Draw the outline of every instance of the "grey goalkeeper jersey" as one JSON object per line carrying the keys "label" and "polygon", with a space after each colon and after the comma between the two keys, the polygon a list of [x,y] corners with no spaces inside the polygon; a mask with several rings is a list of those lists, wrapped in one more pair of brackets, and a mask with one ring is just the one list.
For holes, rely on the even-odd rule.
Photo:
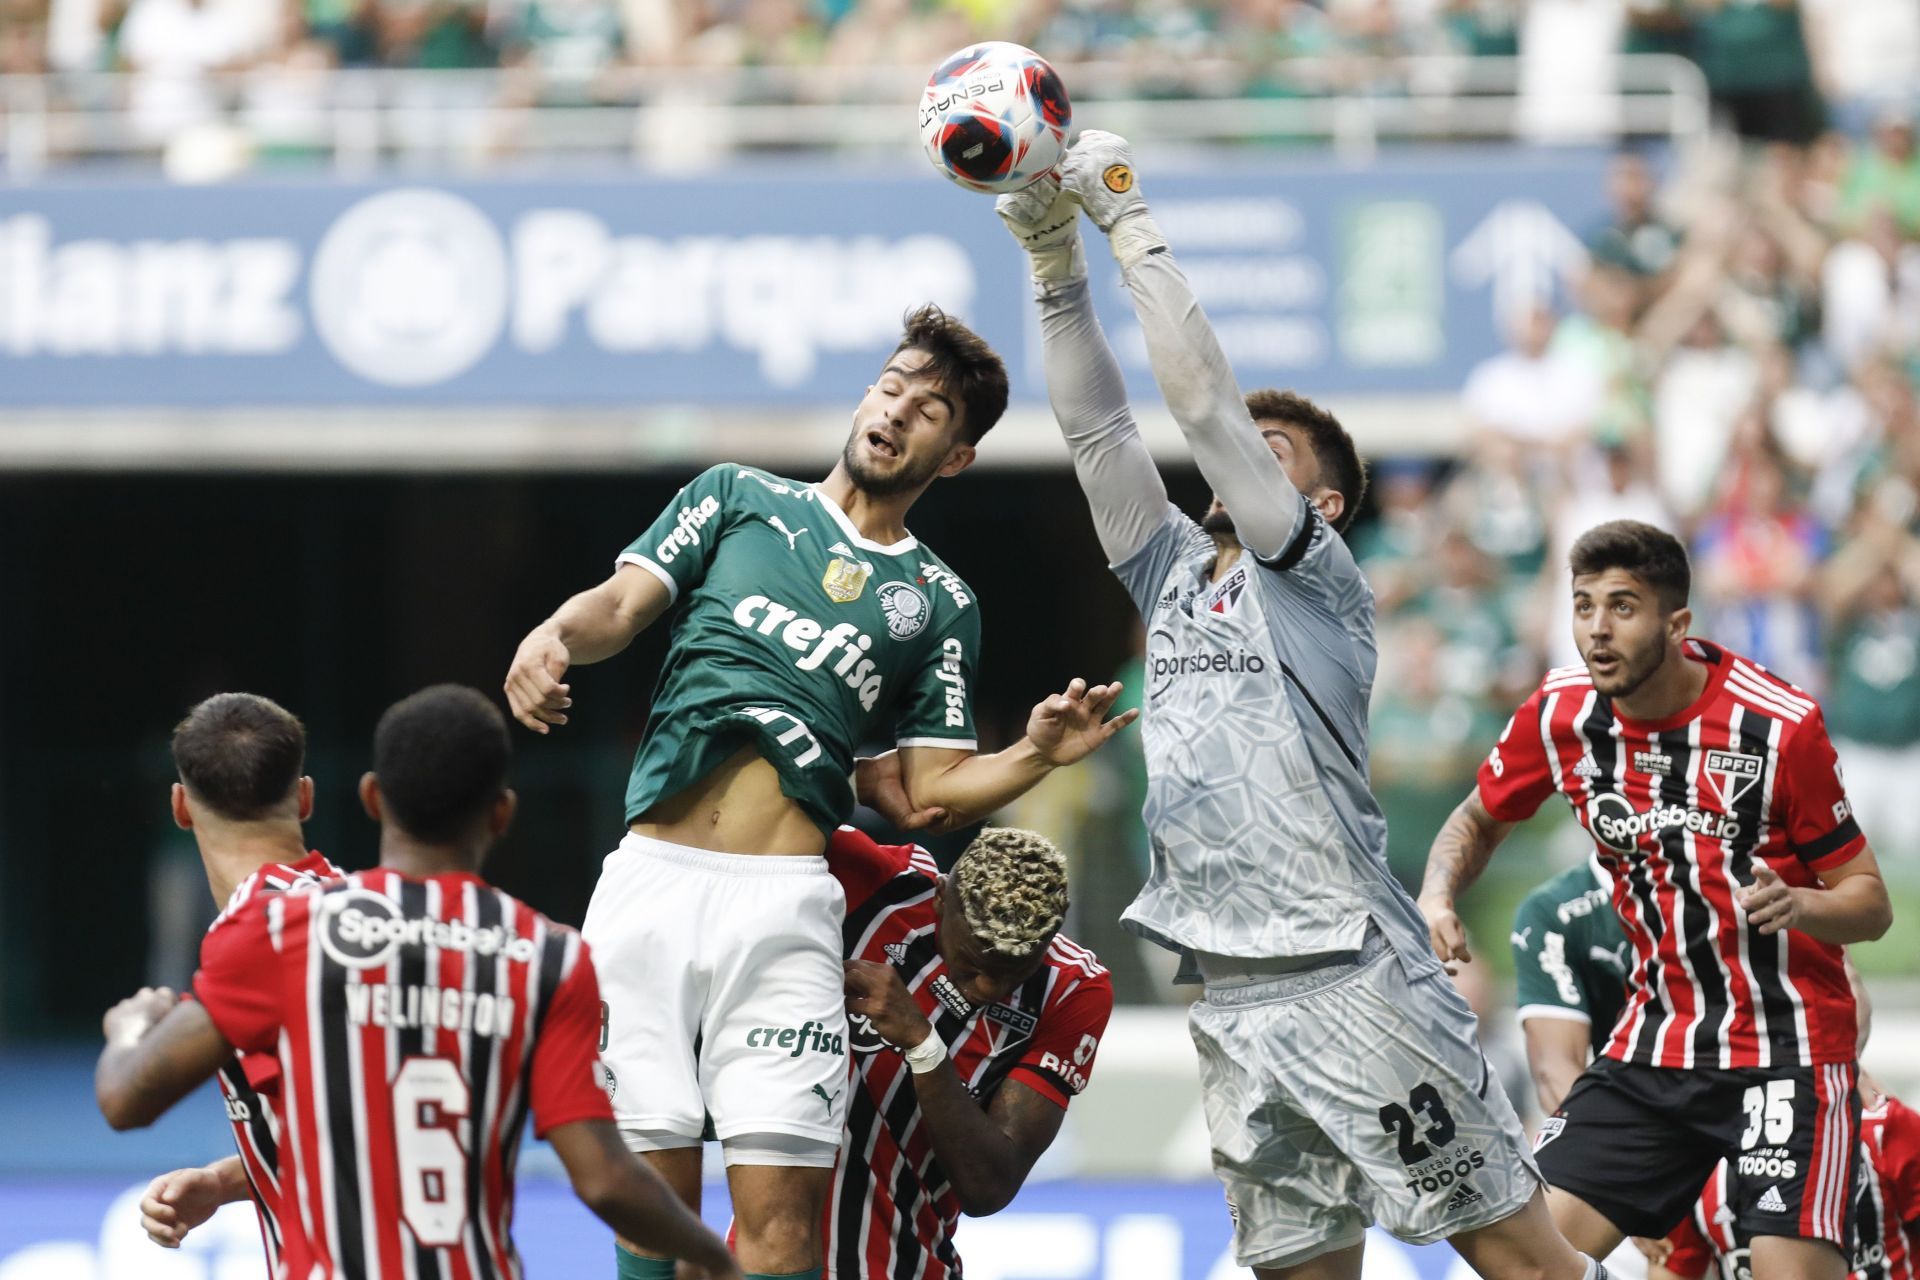
{"label": "grey goalkeeper jersey", "polygon": [[1145,816],[1153,848],[1149,879],[1123,919],[1131,930],[1184,954],[1182,980],[1197,980],[1193,951],[1251,959],[1287,958],[1359,948],[1372,921],[1392,946],[1410,980],[1438,970],[1423,920],[1386,863],[1386,822],[1367,785],[1367,713],[1376,660],[1373,597],[1343,540],[1294,486],[1253,420],[1215,335],[1171,253],[1157,249],[1122,269],[1157,382],[1202,474],[1233,518],[1244,554],[1219,584],[1209,582],[1215,551],[1211,538],[1173,506],[1128,405],[1125,382],[1082,280],[1036,283],[1049,395],[1103,547],[1148,625],[1145,710],[1141,726],[1150,773]]}
{"label": "grey goalkeeper jersey", "polygon": [[1359,948],[1371,922],[1378,926],[1412,978],[1438,968],[1419,909],[1387,868],[1385,819],[1367,781],[1367,709],[1376,663],[1373,596],[1344,541],[1303,498],[1303,513],[1290,544],[1269,561],[1247,551],[1219,583],[1209,581],[1216,550],[1209,535],[1169,503],[1163,522],[1138,551],[1113,567],[1147,622],[1144,740],[1149,778],[1145,818],[1153,847],[1150,877],[1122,919],[1130,930],[1184,954],[1181,981],[1197,980],[1193,951],[1252,958],[1288,957]]}

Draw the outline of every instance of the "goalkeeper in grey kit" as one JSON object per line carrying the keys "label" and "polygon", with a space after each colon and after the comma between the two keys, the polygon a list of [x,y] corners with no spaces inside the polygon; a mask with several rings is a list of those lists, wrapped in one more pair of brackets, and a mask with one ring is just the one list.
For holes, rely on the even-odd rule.
{"label": "goalkeeper in grey kit", "polygon": [[[1216,339],[1144,203],[1124,139],[1088,130],[1070,151],[1059,176],[998,201],[998,212],[1031,256],[1049,391],[1107,557],[1147,622],[1145,741],[1152,862],[1147,882],[1122,919],[1129,929],[1181,955],[1181,980],[1205,984],[1191,1015],[1216,1171],[1234,1214],[1236,1259],[1264,1277],[1358,1280],[1365,1228],[1375,1220],[1411,1243],[1448,1239],[1481,1276],[1593,1280],[1606,1274],[1555,1232],[1520,1124],[1478,1046],[1473,1016],[1438,966],[1421,913],[1386,867],[1384,818],[1367,785],[1367,705],[1375,668],[1372,596],[1340,534],[1357,508],[1365,477],[1350,438],[1332,415],[1295,394],[1261,390],[1243,399]],[[1119,368],[1091,308],[1077,220],[1082,209],[1106,235],[1130,293],[1160,389],[1216,496],[1201,523],[1174,507],[1130,413]]]}

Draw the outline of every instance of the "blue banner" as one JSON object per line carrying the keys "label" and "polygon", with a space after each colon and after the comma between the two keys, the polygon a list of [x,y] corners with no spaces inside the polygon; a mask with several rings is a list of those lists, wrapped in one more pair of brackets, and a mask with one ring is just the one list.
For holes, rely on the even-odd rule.
{"label": "blue banner", "polygon": [[[876,172],[754,166],[704,178],[514,179],[410,185],[256,181],[210,188],[100,183],[0,187],[0,406],[850,406],[896,338],[902,311],[930,299],[959,312],[1012,358],[1019,398],[1042,398],[1023,259],[993,215],[991,202],[916,171]],[[1579,235],[1604,213],[1603,155],[1509,150],[1421,152],[1354,169],[1321,159],[1236,159],[1199,168],[1150,167],[1144,187],[1245,385],[1281,383],[1321,393],[1452,391],[1500,342],[1496,315],[1544,289],[1581,259]],[[1098,305],[1139,395],[1151,391],[1138,333],[1104,246],[1089,243]]]}
{"label": "blue banner", "polygon": [[[1058,1182],[1030,1184],[1011,1208],[989,1218],[963,1220],[957,1238],[968,1280],[1244,1280],[1250,1273],[1231,1264],[1229,1222],[1218,1184]],[[226,1206],[177,1252],[158,1249],[139,1230],[137,1205],[145,1182],[0,1181],[0,1280],[238,1280],[265,1272],[253,1211],[244,1204]],[[522,1177],[514,1233],[531,1279],[609,1277],[613,1274],[613,1234],[591,1217],[562,1182]],[[1455,1269],[1470,1275],[1447,1246],[1409,1247],[1375,1229],[1367,1244],[1368,1280],[1451,1280]],[[724,1185],[707,1187],[705,1217],[723,1231],[728,1216]]]}

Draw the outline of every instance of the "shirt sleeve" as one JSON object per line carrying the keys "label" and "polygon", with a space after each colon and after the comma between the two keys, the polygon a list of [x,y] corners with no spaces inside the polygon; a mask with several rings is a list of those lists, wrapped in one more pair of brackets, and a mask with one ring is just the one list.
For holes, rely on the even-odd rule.
{"label": "shirt sleeve", "polygon": [[1890,1207],[1907,1230],[1910,1248],[1920,1244],[1920,1115],[1897,1100],[1890,1101],[1888,1119],[1881,1132],[1880,1159],[1876,1163]]}
{"label": "shirt sleeve", "polygon": [[1236,538],[1249,552],[1264,559],[1278,558],[1293,539],[1303,517],[1300,496],[1252,417],[1221,344],[1171,252],[1161,251],[1148,254],[1121,270],[1163,401],[1186,439],[1200,473],[1234,518]]}
{"label": "shirt sleeve", "polygon": [[978,604],[975,600],[962,608],[908,685],[896,709],[895,740],[898,746],[918,746],[967,751],[978,749],[973,707],[973,686],[981,633]]}
{"label": "shirt sleeve", "polygon": [[1009,1079],[1018,1079],[1063,1108],[1088,1086],[1097,1052],[1114,1004],[1110,976],[1103,970],[1087,978],[1044,1014],[1027,1051],[1009,1072]]}
{"label": "shirt sleeve", "polygon": [[1543,694],[1537,689],[1511,717],[1492,750],[1477,772],[1477,785],[1482,801],[1490,815],[1501,822],[1518,822],[1530,817],[1557,788],[1539,729]]}
{"label": "shirt sleeve", "polygon": [[1837,756],[1827,733],[1821,711],[1816,705],[1786,742],[1781,763],[1787,783],[1785,800],[1788,846],[1794,856],[1815,872],[1833,869],[1851,860],[1866,847],[1866,841],[1853,815],[1846,793]]}
{"label": "shirt sleeve", "polygon": [[542,1138],[553,1129],[573,1122],[613,1119],[609,1098],[597,1077],[600,996],[589,948],[584,940],[578,940],[574,966],[558,986],[534,1045],[529,1080],[529,1094],[536,1136]]}
{"label": "shirt sleeve", "polygon": [[1568,956],[1568,934],[1549,895],[1538,890],[1524,899],[1516,915],[1511,941],[1515,970],[1517,1018],[1523,1024],[1531,1018],[1557,1018],[1591,1024],[1592,1018],[1591,1002],[1583,985],[1578,981]]}
{"label": "shirt sleeve", "polygon": [[1706,1275],[1713,1262],[1713,1252],[1710,1244],[1702,1233],[1691,1211],[1666,1238],[1673,1247],[1664,1265],[1671,1272],[1683,1280],[1697,1280]]}
{"label": "shirt sleeve", "polygon": [[[281,1022],[281,984],[277,979],[279,956],[270,928],[269,913],[278,906],[286,917],[305,916],[306,902],[281,895],[257,895],[238,909],[218,920],[202,941],[200,967],[192,982],[192,994],[205,1008],[223,1037],[239,1050],[265,1052],[275,1047]],[[296,922],[284,918],[281,927],[283,938]]]}
{"label": "shirt sleeve", "polygon": [[1124,586],[1143,619],[1150,620],[1169,576],[1183,559],[1198,552],[1211,552],[1211,542],[1200,526],[1169,502],[1159,525],[1138,550],[1110,567]]}
{"label": "shirt sleeve", "polygon": [[1165,486],[1131,412],[1123,375],[1093,308],[1086,280],[1042,293],[1038,299],[1045,380],[1050,403],[1069,450],[1080,485],[1087,498],[1101,545],[1110,562],[1129,557],[1145,543],[1162,519],[1168,501]]}
{"label": "shirt sleeve", "polygon": [[707,469],[684,486],[656,519],[617,559],[617,564],[635,564],[656,576],[668,589],[672,600],[701,583],[731,512],[732,482],[740,468],[732,464],[724,464]]}
{"label": "shirt sleeve", "polygon": [[931,857],[915,846],[882,846],[864,833],[850,827],[840,827],[829,839],[826,851],[829,872],[839,881],[843,891],[847,910],[851,912],[866,902],[884,885],[916,864],[916,853],[931,865]]}

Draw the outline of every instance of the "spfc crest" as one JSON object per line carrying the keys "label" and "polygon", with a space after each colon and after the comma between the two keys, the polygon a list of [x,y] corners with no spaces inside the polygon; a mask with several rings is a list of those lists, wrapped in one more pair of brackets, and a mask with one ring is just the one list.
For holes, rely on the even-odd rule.
{"label": "spfc crest", "polygon": [[[853,559],[849,553],[843,556],[837,556],[830,561],[822,580],[822,587],[831,600],[838,604],[847,604],[859,598],[872,571],[870,564]],[[844,546],[836,546],[835,550],[843,550]]]}
{"label": "spfc crest", "polygon": [[1238,566],[1211,591],[1205,611],[1218,615],[1225,615],[1233,612],[1246,588],[1247,576],[1244,566]]}
{"label": "spfc crest", "polygon": [[1712,750],[1707,753],[1703,773],[1717,794],[1723,809],[1730,812],[1742,796],[1760,780],[1763,762],[1760,756],[1734,751]]}

